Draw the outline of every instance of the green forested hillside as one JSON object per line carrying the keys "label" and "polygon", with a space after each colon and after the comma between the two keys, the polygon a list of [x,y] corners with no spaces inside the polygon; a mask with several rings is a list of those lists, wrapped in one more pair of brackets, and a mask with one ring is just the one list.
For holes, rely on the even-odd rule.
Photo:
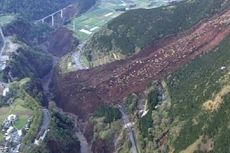
{"label": "green forested hillside", "polygon": [[81,4],[82,9],[84,9],[88,8],[94,4],[96,2],[93,0],[94,1],[85,0],[87,1],[77,0],[1,0],[0,3],[0,14],[10,13],[14,13],[22,15],[25,19],[26,18],[30,20],[34,20],[39,19],[68,5],[73,2],[80,2]]}
{"label": "green forested hillside", "polygon": [[[170,76],[168,77],[167,81],[171,98],[172,108],[171,106],[170,115],[174,122],[173,127],[181,130],[177,133],[170,132],[172,142],[177,152],[185,149],[196,141],[202,136],[202,145],[209,140],[215,143],[211,148],[214,153],[228,153],[230,150],[228,137],[229,137],[230,110],[229,99],[230,95],[229,84],[229,69],[230,63],[229,59],[230,55],[229,45],[230,37],[228,37],[214,49],[216,51],[195,60]],[[212,108],[211,105],[206,105],[209,100],[215,105]],[[216,99],[219,95],[222,99]]]}
{"label": "green forested hillside", "polygon": [[[52,29],[46,25],[38,25],[28,22],[29,21],[25,19],[17,16],[14,16],[13,20],[7,23],[3,26],[2,27],[5,37],[14,35],[18,38],[17,39],[27,44],[36,45],[45,41],[49,35],[53,30],[54,29]],[[1,17],[0,19],[1,21]]]}
{"label": "green forested hillside", "polygon": [[[208,152],[219,153],[229,153],[230,149],[229,133],[230,121],[230,83],[229,85],[230,77],[230,63],[229,59],[230,55],[230,35],[225,40],[220,43],[213,51],[208,54],[198,58],[192,61],[167,77],[162,83],[165,91],[166,98],[158,109],[154,110],[149,109],[155,104],[147,105],[148,112],[145,116],[137,119],[137,129],[136,131],[139,147],[142,153],[150,153],[159,151],[164,152],[187,153],[189,152],[200,153]],[[148,96],[154,94],[150,91],[146,99],[148,103],[150,99],[154,100],[156,96]]]}
{"label": "green forested hillside", "polygon": [[85,53],[89,60],[94,60],[99,52],[106,54],[109,52],[121,53],[124,55],[131,55],[138,51],[149,43],[153,41],[169,35],[175,34],[189,28],[193,25],[198,22],[202,19],[211,16],[229,6],[230,2],[229,0],[186,0],[175,4],[175,3],[169,6],[152,9],[141,9],[128,11],[128,12],[121,15],[110,22],[101,30],[94,35],[88,42],[85,46]]}
{"label": "green forested hillside", "polygon": [[80,143],[77,137],[74,133],[75,133],[74,121],[70,119],[67,115],[59,112],[55,109],[54,109],[52,110],[51,111],[51,117],[52,117],[50,125],[50,130],[45,141],[39,146],[35,146],[31,147],[27,153],[80,153]]}
{"label": "green forested hillside", "polygon": [[[6,67],[3,71],[0,72],[0,79],[6,81],[11,78],[18,80],[25,78],[23,77],[41,78],[49,72],[52,67],[52,58],[45,53],[37,47],[38,42],[43,42],[47,37],[50,31],[44,26],[40,26],[39,28],[35,25],[31,24],[24,19],[15,17],[15,19],[2,27],[4,35],[7,39],[6,49],[4,51],[3,55],[6,55],[10,58],[7,60]],[[15,47],[9,47],[13,45]]]}
{"label": "green forested hillside", "polygon": [[43,53],[42,53],[38,50],[36,50],[30,47],[26,46],[25,46],[16,50],[16,52],[12,54],[6,68],[0,73],[3,80],[8,80],[9,78],[9,73],[16,79],[21,79],[25,77],[42,77],[49,72],[52,67],[52,58]]}

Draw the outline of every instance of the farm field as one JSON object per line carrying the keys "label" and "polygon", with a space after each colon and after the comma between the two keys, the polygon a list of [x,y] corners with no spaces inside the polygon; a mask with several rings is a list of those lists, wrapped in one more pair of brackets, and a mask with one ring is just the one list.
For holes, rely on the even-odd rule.
{"label": "farm field", "polygon": [[167,4],[169,0],[157,0],[153,1],[147,0],[101,0],[101,2],[99,3],[94,7],[87,12],[73,19],[71,23],[67,25],[67,27],[75,32],[75,36],[81,41],[85,41],[87,39],[94,33],[97,31],[104,25],[112,19],[116,17],[125,12],[126,11],[116,11],[116,9],[122,9],[120,8],[126,9],[149,8],[158,7]]}

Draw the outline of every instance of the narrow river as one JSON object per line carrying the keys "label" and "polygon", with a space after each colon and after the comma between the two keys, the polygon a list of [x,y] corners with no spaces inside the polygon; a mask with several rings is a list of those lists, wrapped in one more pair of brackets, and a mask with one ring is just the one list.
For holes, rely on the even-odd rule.
{"label": "narrow river", "polygon": [[[50,85],[52,82],[53,77],[55,72],[55,68],[58,63],[59,59],[57,57],[53,57],[53,65],[51,71],[43,78],[42,83],[43,89],[45,94],[49,101],[52,101],[53,99],[52,92],[50,90]],[[81,131],[79,127],[77,126],[78,122],[79,121],[75,120],[75,124],[77,129],[76,128],[76,133],[75,133],[78,138],[79,142],[80,140],[81,149],[81,153],[91,153],[89,144],[88,143],[84,135]],[[78,51],[79,55],[81,54]],[[80,58],[77,59],[80,60]],[[80,66],[80,61],[79,64]],[[82,68],[84,67],[79,67]]]}

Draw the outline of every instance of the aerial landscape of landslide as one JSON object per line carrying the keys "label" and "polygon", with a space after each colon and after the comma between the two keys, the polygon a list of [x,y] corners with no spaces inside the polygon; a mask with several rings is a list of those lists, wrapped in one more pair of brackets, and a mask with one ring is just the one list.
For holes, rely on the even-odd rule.
{"label": "aerial landscape of landslide", "polygon": [[0,58],[0,153],[14,153],[18,152],[27,153],[159,153],[230,153],[230,147],[230,82],[230,0],[180,0],[176,1],[150,0],[124,0],[120,1],[108,0],[66,0],[58,1],[44,0],[31,1],[1,0],[0,7]]}
{"label": "aerial landscape of landslide", "polygon": [[[218,144],[224,137],[219,136],[222,131],[218,133],[219,130],[210,135],[209,131],[217,125],[213,120],[220,110],[214,111],[215,115],[209,113],[214,112],[202,107],[221,107],[221,104],[224,99],[218,100],[218,97],[223,97],[227,96],[229,92],[228,87],[224,87],[228,79],[226,60],[222,61],[222,65],[218,63],[219,68],[216,65],[221,55],[217,50],[225,50],[222,56],[227,53],[226,48],[220,49],[220,43],[226,45],[230,31],[230,22],[229,1],[213,1],[184,1],[169,6],[151,10],[136,10],[128,12],[122,15],[108,23],[108,29],[103,29],[95,34],[92,38],[94,40],[89,40],[92,59],[99,52],[107,52],[111,51],[118,52],[132,52],[133,48],[129,51],[128,45],[133,44],[138,45],[138,43],[133,41],[143,37],[140,51],[127,59],[117,61],[87,70],[82,70],[63,75],[58,82],[58,86],[60,93],[57,100],[58,104],[65,111],[74,113],[86,120],[96,111],[98,106],[109,105],[115,106],[121,104],[125,104],[126,98],[133,94],[137,95],[137,105],[144,99],[144,113],[138,117],[133,114],[131,116],[137,137],[137,144],[140,152],[151,152],[151,150],[160,150],[164,152],[193,152],[197,151],[204,152],[215,150],[214,152],[228,152],[226,148],[222,148]],[[213,62],[211,65],[217,69],[213,73],[217,71],[223,73],[222,77],[207,83],[201,82],[197,84],[198,78],[193,79],[193,75],[197,75],[206,81],[215,74],[205,74],[206,70],[209,73],[205,62]],[[197,72],[187,74],[179,71],[173,72],[195,58],[199,58],[190,64],[196,65],[199,59],[208,58],[208,59],[197,68]],[[158,82],[152,85],[155,90],[160,90],[161,92],[151,95],[151,89],[149,95],[153,99],[152,106],[148,106],[148,100],[145,101],[146,90],[148,90],[150,82],[154,80]],[[166,98],[169,104],[164,104],[164,100],[159,107],[159,95],[162,91],[169,92]],[[148,11],[154,14],[161,12],[163,17],[156,15],[157,21],[153,20],[146,20],[146,15]],[[124,35],[129,33],[134,28],[134,32],[141,30],[140,37],[134,35],[133,39],[128,35],[128,41]],[[185,74],[195,87],[190,89],[191,84],[180,83],[183,79]],[[193,90],[201,90],[198,88],[203,88],[203,97],[199,99],[200,94],[194,95]],[[152,22],[151,27],[159,33],[151,33],[145,23]],[[121,45],[123,43],[124,49],[112,45],[108,48],[109,43]],[[180,99],[179,95],[190,96],[191,99]],[[176,79],[179,72],[182,73],[182,78]],[[149,40],[143,41],[148,38],[148,32],[152,35]],[[218,88],[213,88],[215,83],[220,84]],[[96,136],[103,140],[109,140],[109,137],[105,138]],[[136,106],[136,112],[141,112],[140,108]],[[215,59],[211,60],[210,58],[215,58],[213,51],[217,54]],[[187,112],[183,114],[184,107],[187,108]],[[211,100],[207,103],[208,99],[214,99],[213,105]],[[132,24],[132,20],[136,21],[136,24]],[[206,117],[208,122],[203,122]],[[201,112],[196,114],[192,111]],[[121,38],[116,38],[117,34]],[[114,25],[114,29],[110,28]],[[152,39],[152,43],[148,41]],[[167,85],[163,85],[165,81]],[[194,97],[194,101],[190,101]],[[214,102],[217,98],[218,102]],[[104,30],[107,30],[104,35]]]}

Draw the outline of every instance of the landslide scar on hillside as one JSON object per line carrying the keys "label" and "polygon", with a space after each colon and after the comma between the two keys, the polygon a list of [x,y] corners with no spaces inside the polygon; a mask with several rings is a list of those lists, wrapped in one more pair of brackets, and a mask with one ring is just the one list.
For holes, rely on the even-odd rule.
{"label": "landslide scar on hillside", "polygon": [[[96,106],[102,103],[111,103],[116,104],[121,102],[123,98],[132,93],[143,91],[150,81],[163,78],[165,76],[170,72],[174,71],[192,59],[209,51],[216,47],[222,40],[230,34],[230,10],[226,10],[226,11],[208,20],[202,22],[187,31],[182,33],[175,37],[162,39],[158,42],[157,47],[155,45],[146,48],[138,54],[129,59],[118,61],[100,66],[92,69],[73,72],[64,77],[59,81],[60,93],[59,105],[65,110],[76,114],[80,116],[85,116],[84,113],[91,113],[96,110]],[[218,103],[223,95],[228,91],[230,87],[226,87],[216,99]]]}

